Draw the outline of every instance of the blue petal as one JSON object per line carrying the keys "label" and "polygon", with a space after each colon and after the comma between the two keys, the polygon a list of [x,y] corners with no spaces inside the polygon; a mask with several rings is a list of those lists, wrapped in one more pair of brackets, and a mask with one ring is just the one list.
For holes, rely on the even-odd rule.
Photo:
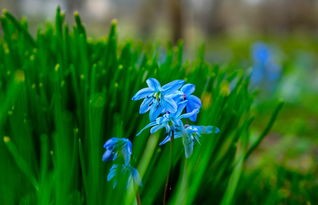
{"label": "blue petal", "polygon": [[187,104],[187,101],[183,101],[179,103],[178,103],[177,107],[178,105],[177,112],[174,113],[173,116],[176,117],[180,116]]}
{"label": "blue petal", "polygon": [[176,91],[172,94],[167,95],[163,95],[167,98],[172,98],[177,104],[182,101],[184,100],[184,96],[183,92],[182,92],[178,90]]}
{"label": "blue petal", "polygon": [[158,125],[154,126],[150,129],[150,133],[152,134],[156,132],[166,126],[164,125],[160,124],[162,125]]}
{"label": "blue petal", "polygon": [[132,153],[132,144],[130,140],[126,138],[127,139],[125,139],[127,144],[126,145],[127,152],[131,155]]}
{"label": "blue petal", "polygon": [[192,95],[191,95],[187,97],[188,103],[189,105],[190,103],[193,107],[197,108],[200,108],[202,104],[200,99],[196,96]]}
{"label": "blue petal", "polygon": [[191,95],[195,90],[195,85],[191,84],[187,84],[185,85],[181,88],[181,91],[187,96]]}
{"label": "blue petal", "polygon": [[212,134],[210,133],[216,134],[220,132],[220,129],[218,127],[212,126],[189,126],[188,128],[194,131],[199,133],[200,134]]}
{"label": "blue petal", "polygon": [[185,153],[186,158],[189,158],[191,155],[193,151],[194,142],[193,142],[192,138],[188,135],[184,135],[183,139],[182,137],[183,141],[183,142]]}
{"label": "blue petal", "polygon": [[174,134],[174,139],[178,139],[177,138],[183,137],[183,136],[185,133],[181,131],[176,131]]}
{"label": "blue petal", "polygon": [[122,152],[124,159],[124,164],[127,165],[129,164],[131,159],[131,155],[128,153],[123,151],[123,154]]}
{"label": "blue petal", "polygon": [[165,95],[166,97],[173,98],[173,99],[183,97],[183,95],[184,93],[178,90],[176,91],[171,94]]}
{"label": "blue petal", "polygon": [[[193,110],[198,109],[201,107],[201,103],[200,99],[195,96],[191,95],[190,94],[189,98],[186,108],[186,112],[189,113],[191,113]],[[195,120],[196,122],[197,114],[195,114],[191,116],[190,115],[189,119],[194,122]]]}
{"label": "blue petal", "polygon": [[163,111],[164,110],[162,106],[159,104],[155,105],[155,104],[151,107],[149,115],[150,121],[154,121]]}
{"label": "blue petal", "polygon": [[178,90],[184,83],[184,80],[175,80],[171,82],[166,84],[161,88],[163,89],[162,93],[165,95],[171,94]]}
{"label": "blue petal", "polygon": [[179,119],[188,118],[189,118],[194,115],[196,115],[199,111],[199,109],[194,109],[192,112],[188,113],[187,113],[180,115]]}
{"label": "blue petal", "polygon": [[161,141],[159,145],[161,146],[162,145],[170,141],[171,139],[171,134],[169,133],[165,138],[163,141]]}
{"label": "blue petal", "polygon": [[212,126],[200,126],[204,128],[203,129],[201,128],[200,132],[203,134],[209,134],[211,133],[216,134],[220,132],[220,129],[218,127]]}
{"label": "blue petal", "polygon": [[144,130],[157,124],[156,122],[151,122],[142,129],[138,132],[136,136],[139,136]]}
{"label": "blue petal", "polygon": [[[191,113],[193,110],[201,108],[199,107],[201,106],[194,105],[190,103],[188,103],[186,107],[186,111],[187,113]],[[197,114],[199,113],[195,114],[189,117],[190,120],[194,122],[195,122],[197,118]]]}
{"label": "blue petal", "polygon": [[190,118],[189,116],[189,120],[193,121],[191,122],[196,122],[197,120],[197,114],[194,115],[193,114]]}
{"label": "blue petal", "polygon": [[133,178],[135,184],[139,185],[140,187],[142,184],[142,182],[139,174],[137,170],[138,169],[132,168],[131,174]]}
{"label": "blue petal", "polygon": [[150,78],[146,80],[146,82],[149,87],[150,88],[154,91],[158,91],[161,90],[161,86],[159,82],[154,78]]}
{"label": "blue petal", "polygon": [[153,98],[151,97],[147,97],[149,98],[145,98],[140,106],[139,113],[141,114],[145,113],[150,110],[151,106],[152,102],[153,104]]}
{"label": "blue petal", "polygon": [[132,151],[132,146],[131,142],[127,139],[127,142],[122,149],[122,153],[124,158],[125,165],[129,164],[130,162]]}
{"label": "blue petal", "polygon": [[112,149],[113,146],[117,143],[118,143],[119,140],[120,142],[120,138],[115,137],[111,137],[113,138],[108,139],[105,143],[103,147],[106,149]]}
{"label": "blue petal", "polygon": [[111,167],[107,176],[107,181],[111,181],[118,173],[119,166],[117,164],[113,164],[115,165],[111,165],[113,166]]}
{"label": "blue petal", "polygon": [[[162,145],[170,141],[171,139],[171,131],[165,138],[163,141],[161,141],[159,145],[161,146]],[[175,133],[174,131],[174,139],[176,139],[181,137],[185,134],[184,133],[180,131],[176,131]]]}
{"label": "blue petal", "polygon": [[183,125],[183,124],[182,120],[177,117],[178,118],[171,118],[172,123],[175,129],[177,127],[182,127]]}
{"label": "blue petal", "polygon": [[155,122],[157,123],[155,124],[160,124],[167,123],[170,119],[169,118],[169,114],[165,114],[161,117],[156,118]]}
{"label": "blue petal", "polygon": [[175,113],[177,110],[177,105],[175,101],[171,98],[165,97],[163,97],[160,102],[164,110],[167,111],[171,113]]}
{"label": "blue petal", "polygon": [[115,138],[115,137],[105,141],[107,142],[103,145],[106,149],[105,153],[103,155],[102,160],[104,161],[115,160],[119,157],[123,157],[125,161],[125,163],[129,163],[131,154],[132,154],[132,145],[129,139],[125,138]]}
{"label": "blue petal", "polygon": [[102,161],[105,161],[103,162],[113,160],[113,155],[111,150],[106,150],[103,155],[102,157]]}
{"label": "blue petal", "polygon": [[146,97],[151,96],[153,95],[154,91],[153,89],[149,88],[144,88],[140,90],[132,97],[132,100],[139,100]]}

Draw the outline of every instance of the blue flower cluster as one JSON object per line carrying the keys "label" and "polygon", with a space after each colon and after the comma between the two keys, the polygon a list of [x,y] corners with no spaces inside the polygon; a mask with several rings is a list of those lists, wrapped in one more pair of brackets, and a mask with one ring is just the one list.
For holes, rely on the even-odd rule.
{"label": "blue flower cluster", "polygon": [[138,171],[130,165],[130,163],[132,152],[132,144],[129,139],[125,138],[118,138],[114,137],[108,140],[107,140],[104,146],[106,150],[103,155],[102,160],[106,162],[107,161],[113,161],[114,163],[110,169],[109,173],[107,177],[107,181],[113,181],[113,188],[115,188],[120,181],[126,183],[126,187],[132,186],[134,184],[141,185],[141,180]]}
{"label": "blue flower cluster", "polygon": [[186,157],[190,157],[193,151],[194,142],[199,142],[199,137],[203,134],[217,133],[221,130],[214,126],[197,126],[184,124],[182,120],[187,119],[194,122],[197,118],[197,115],[201,107],[201,100],[192,94],[195,90],[195,86],[192,84],[183,84],[186,82],[182,80],[175,80],[162,86],[160,84],[155,78],[149,78],[146,82],[148,87],[140,90],[133,96],[132,100],[143,100],[139,109],[140,115],[149,111],[150,123],[143,128],[137,135],[139,135],[146,129],[151,128],[150,133],[152,134],[165,127],[166,134],[165,139],[159,144],[162,145],[176,138],[182,138]]}

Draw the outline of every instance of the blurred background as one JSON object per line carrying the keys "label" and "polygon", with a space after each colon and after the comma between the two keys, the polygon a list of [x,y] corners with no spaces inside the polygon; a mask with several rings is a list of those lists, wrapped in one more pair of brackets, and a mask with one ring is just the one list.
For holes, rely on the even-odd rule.
{"label": "blurred background", "polygon": [[[185,42],[186,55],[185,60],[196,54],[188,50],[201,48],[204,44],[206,59],[212,63],[240,68],[251,74],[252,90],[260,96],[256,106],[256,111],[264,118],[264,122],[260,121],[256,122],[255,134],[259,134],[257,127],[263,128],[267,121],[268,114],[279,99],[283,99],[286,103],[273,129],[260,146],[247,165],[248,169],[244,177],[251,183],[241,185],[243,189],[264,189],[271,195],[270,186],[279,187],[276,191],[281,198],[286,199],[292,198],[296,204],[305,204],[306,198],[305,194],[315,197],[315,193],[318,189],[318,83],[318,0],[74,0],[70,1],[56,0],[0,0],[0,8],[5,8],[19,17],[26,17],[30,23],[30,29],[33,33],[47,21],[53,21],[56,8],[59,4],[66,13],[67,20],[72,24],[74,11],[79,11],[88,33],[92,37],[106,36],[112,18],[118,19],[119,34],[120,38],[133,38],[148,42],[177,42],[179,38]],[[252,193],[256,199],[262,198],[263,192]]]}
{"label": "blurred background", "polygon": [[68,19],[72,20],[72,15],[74,11],[79,11],[83,19],[91,29],[87,29],[94,34],[105,33],[103,28],[107,28],[110,20],[114,18],[118,19],[122,28],[129,33],[129,36],[134,35],[145,38],[153,37],[168,38],[175,40],[181,38],[186,40],[206,38],[217,35],[242,36],[258,34],[271,34],[282,35],[294,33],[307,33],[316,34],[318,23],[318,1],[314,0],[74,0],[70,1],[64,0],[0,0],[0,8],[6,8],[18,16],[27,16],[29,20],[34,22],[52,19],[55,12],[55,8],[59,5],[67,12]]}

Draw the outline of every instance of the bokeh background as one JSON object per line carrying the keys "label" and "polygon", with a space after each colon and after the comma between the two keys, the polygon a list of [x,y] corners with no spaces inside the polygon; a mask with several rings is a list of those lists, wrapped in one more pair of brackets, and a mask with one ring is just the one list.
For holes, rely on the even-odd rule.
{"label": "bokeh background", "polygon": [[[264,117],[264,122],[259,121],[255,124],[262,129],[269,111],[278,99],[283,99],[286,103],[273,129],[247,163],[247,172],[243,177],[250,179],[258,179],[253,183],[240,186],[252,189],[260,186],[267,187],[274,183],[278,188],[278,192],[282,198],[294,198],[295,204],[305,202],[305,198],[303,190],[318,190],[318,57],[318,0],[312,0],[75,0],[71,1],[55,0],[0,0],[0,8],[8,10],[19,17],[26,17],[30,23],[30,30],[35,33],[38,27],[54,19],[55,10],[58,5],[66,12],[67,20],[72,24],[74,11],[79,11],[90,37],[100,38],[107,34],[110,21],[114,18],[118,20],[119,34],[120,38],[132,38],[147,42],[170,42],[174,43],[182,38],[185,45],[186,59],[191,59],[197,49],[204,46],[206,51],[205,58],[212,63],[219,64],[235,65],[245,71],[250,73],[259,97],[256,105],[258,114]],[[258,67],[257,52],[267,59],[262,72],[257,75],[255,71]],[[273,75],[277,77],[265,77]],[[254,193],[262,196],[262,193]],[[256,127],[255,133],[259,132]]]}
{"label": "bokeh background", "polygon": [[316,0],[74,0],[70,1],[62,0],[1,0],[0,3],[1,8],[6,8],[12,12],[17,16],[27,16],[29,20],[36,22],[54,18],[55,9],[59,4],[67,13],[70,20],[74,11],[79,11],[89,27],[96,29],[89,29],[91,33],[103,34],[103,28],[107,28],[109,20],[115,18],[120,21],[120,26],[126,30],[130,31],[129,36],[133,35],[145,37],[176,38],[183,38],[187,40],[202,38],[206,38],[217,35],[224,35],[236,37],[247,36],[258,34],[266,34],[285,35],[305,33],[317,34],[318,16],[317,17],[318,3]]}

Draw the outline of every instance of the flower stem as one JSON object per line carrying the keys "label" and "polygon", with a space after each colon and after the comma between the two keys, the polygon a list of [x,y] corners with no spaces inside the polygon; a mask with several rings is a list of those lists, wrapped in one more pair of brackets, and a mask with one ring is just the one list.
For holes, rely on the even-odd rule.
{"label": "flower stem", "polygon": [[170,154],[170,158],[168,170],[168,174],[166,179],[164,192],[163,201],[163,205],[166,205],[168,192],[171,191],[171,185],[169,183],[170,179],[170,175],[172,164],[173,147],[174,135],[174,131],[172,131],[171,136],[170,151],[169,150]]}
{"label": "flower stem", "polygon": [[139,192],[137,192],[136,197],[137,201],[137,205],[141,205],[141,200]]}

